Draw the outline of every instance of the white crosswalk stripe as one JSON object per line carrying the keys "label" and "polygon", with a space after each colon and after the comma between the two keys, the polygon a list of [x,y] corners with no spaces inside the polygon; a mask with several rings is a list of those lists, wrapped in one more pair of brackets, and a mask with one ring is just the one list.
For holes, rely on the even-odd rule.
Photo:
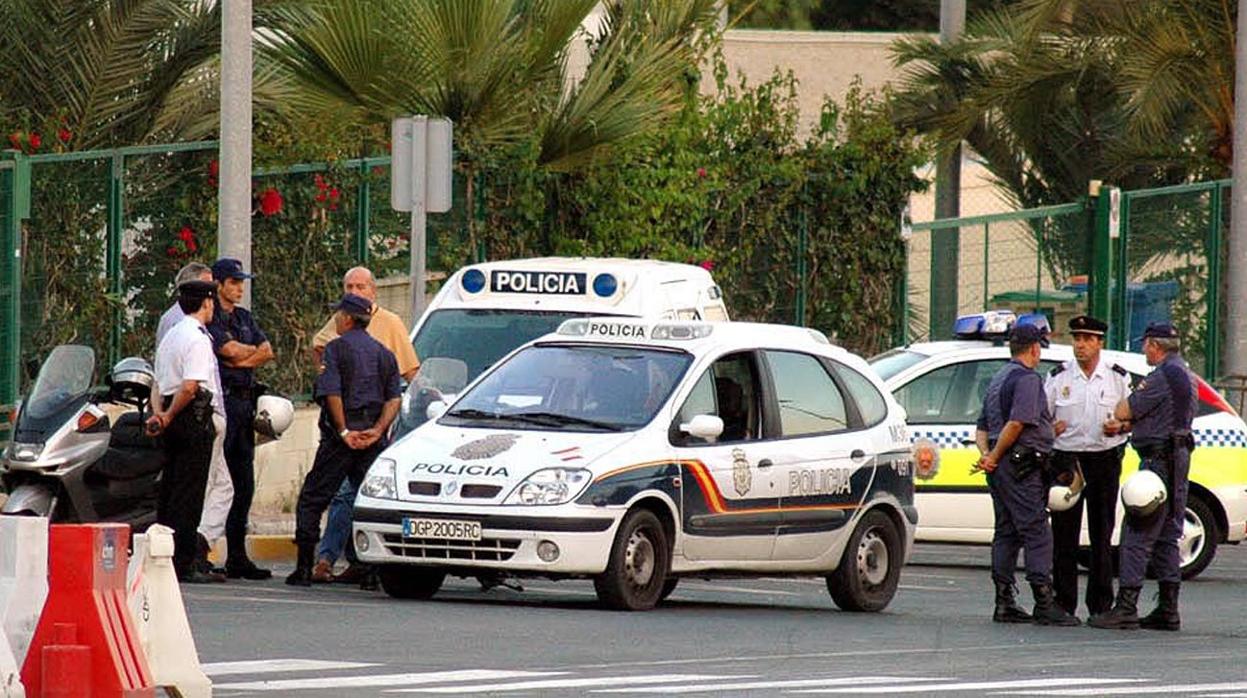
{"label": "white crosswalk stripe", "polygon": [[346,662],[303,659],[270,659],[266,660],[256,660],[208,663],[201,664],[201,669],[209,676],[220,676],[244,674],[257,674],[283,672],[305,672],[363,668],[380,666],[374,663]]}
{"label": "white crosswalk stripe", "polygon": [[[1024,689],[1069,686],[1103,686],[1115,684],[1128,684],[1147,683],[1148,679],[1105,679],[1081,677],[963,682],[898,686],[877,686],[799,690],[794,693],[837,694],[841,693],[862,694],[881,694],[978,691],[997,689]],[[1117,689],[1113,688],[1108,689],[1096,688],[1086,689],[1089,693],[1077,695],[1103,695],[1107,692],[1119,691],[1123,694],[1134,694],[1142,687],[1132,686],[1128,688]],[[1027,695],[1035,695],[1028,691]]]}
{"label": "white crosswalk stripe", "polygon": [[[945,679],[909,677],[853,676],[851,677],[830,677],[814,679],[748,681],[735,683],[709,683],[675,686],[659,686],[635,688],[616,688],[596,690],[592,693],[654,693],[659,694],[708,693],[768,689],[788,689],[817,686],[839,686],[843,685],[860,686],[885,683],[893,685],[898,684],[940,681]],[[717,677],[721,680],[726,680],[731,677]]]}
{"label": "white crosswalk stripe", "polygon": [[1236,692],[1247,690],[1247,681],[1195,684],[1157,685],[1096,689],[1076,689],[1056,690],[1037,692],[1028,692],[1027,695],[1066,696],[1147,695],[1155,695],[1209,692],[1220,691],[1232,691]]}
{"label": "white crosswalk stripe", "polygon": [[508,683],[479,684],[443,687],[435,687],[404,689],[390,689],[386,693],[405,693],[476,694],[488,692],[500,692],[545,689],[582,688],[607,685],[617,685],[644,686],[648,684],[667,683],[686,681],[701,681],[715,679],[732,680],[736,679],[757,678],[750,675],[721,677],[712,675],[692,674],[666,674],[664,675],[639,675],[524,681]]}
{"label": "white crosswalk stripe", "polygon": [[460,671],[442,671],[372,675],[358,675],[216,684],[213,689],[225,690],[286,691],[304,689],[351,688],[408,686],[471,681],[492,681],[517,678],[533,678],[563,675],[567,672],[545,671],[464,670]]}

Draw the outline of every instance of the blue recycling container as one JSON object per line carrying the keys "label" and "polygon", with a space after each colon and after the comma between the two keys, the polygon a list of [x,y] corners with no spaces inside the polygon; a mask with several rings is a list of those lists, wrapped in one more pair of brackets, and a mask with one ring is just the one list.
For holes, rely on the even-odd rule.
{"label": "blue recycling container", "polygon": [[[1172,303],[1181,291],[1180,285],[1176,279],[1156,282],[1129,283],[1127,287],[1127,313],[1129,322],[1127,350],[1137,352],[1141,350],[1143,333],[1150,322],[1172,322]],[[1064,285],[1063,290],[1085,293],[1088,287],[1085,283]]]}

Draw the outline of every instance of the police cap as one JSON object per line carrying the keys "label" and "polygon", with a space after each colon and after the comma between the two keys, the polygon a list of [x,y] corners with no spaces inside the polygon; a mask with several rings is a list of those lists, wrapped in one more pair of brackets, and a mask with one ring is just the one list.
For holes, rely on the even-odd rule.
{"label": "police cap", "polygon": [[370,315],[372,307],[372,303],[368,300],[356,294],[345,293],[337,303],[332,306],[332,310],[340,310],[352,315],[357,315],[366,316]]}
{"label": "police cap", "polygon": [[1047,333],[1044,329],[1031,324],[1018,324],[1013,327],[1010,332],[1009,337],[1010,342],[1020,344],[1027,345],[1038,343],[1045,347],[1049,344]]}
{"label": "police cap", "polygon": [[240,260],[232,258],[222,258],[215,261],[212,266],[213,278],[218,282],[227,279],[231,279],[244,280],[254,278],[253,275],[244,271],[243,266]]}
{"label": "police cap", "polygon": [[1175,339],[1179,338],[1179,334],[1174,326],[1167,322],[1151,322],[1144,331],[1143,338]]}
{"label": "police cap", "polygon": [[178,297],[190,300],[198,300],[206,298],[211,298],[215,299],[217,295],[217,286],[215,283],[198,280],[192,280],[179,285],[177,289]]}
{"label": "police cap", "polygon": [[1107,323],[1103,321],[1088,315],[1080,315],[1070,319],[1069,323],[1069,329],[1072,334],[1084,334],[1104,337],[1107,331],[1108,327]]}

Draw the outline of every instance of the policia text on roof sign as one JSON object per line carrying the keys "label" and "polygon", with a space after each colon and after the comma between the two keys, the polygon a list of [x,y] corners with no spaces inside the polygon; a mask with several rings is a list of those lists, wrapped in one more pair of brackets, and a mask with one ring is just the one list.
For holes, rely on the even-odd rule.
{"label": "policia text on roof sign", "polygon": [[511,271],[499,270],[491,273],[491,290],[495,292],[510,293],[538,294],[583,295],[587,290],[587,273],[562,272]]}

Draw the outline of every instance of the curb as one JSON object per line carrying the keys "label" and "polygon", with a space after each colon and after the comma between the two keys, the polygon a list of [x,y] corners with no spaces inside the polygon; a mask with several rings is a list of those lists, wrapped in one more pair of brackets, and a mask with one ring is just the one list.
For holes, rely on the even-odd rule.
{"label": "curb", "polygon": [[[287,563],[294,563],[297,559],[297,549],[292,535],[288,534],[265,535],[253,534],[247,536],[247,544],[249,557],[255,561]],[[224,558],[224,540],[222,539],[210,554],[209,559],[216,564],[223,564]]]}

